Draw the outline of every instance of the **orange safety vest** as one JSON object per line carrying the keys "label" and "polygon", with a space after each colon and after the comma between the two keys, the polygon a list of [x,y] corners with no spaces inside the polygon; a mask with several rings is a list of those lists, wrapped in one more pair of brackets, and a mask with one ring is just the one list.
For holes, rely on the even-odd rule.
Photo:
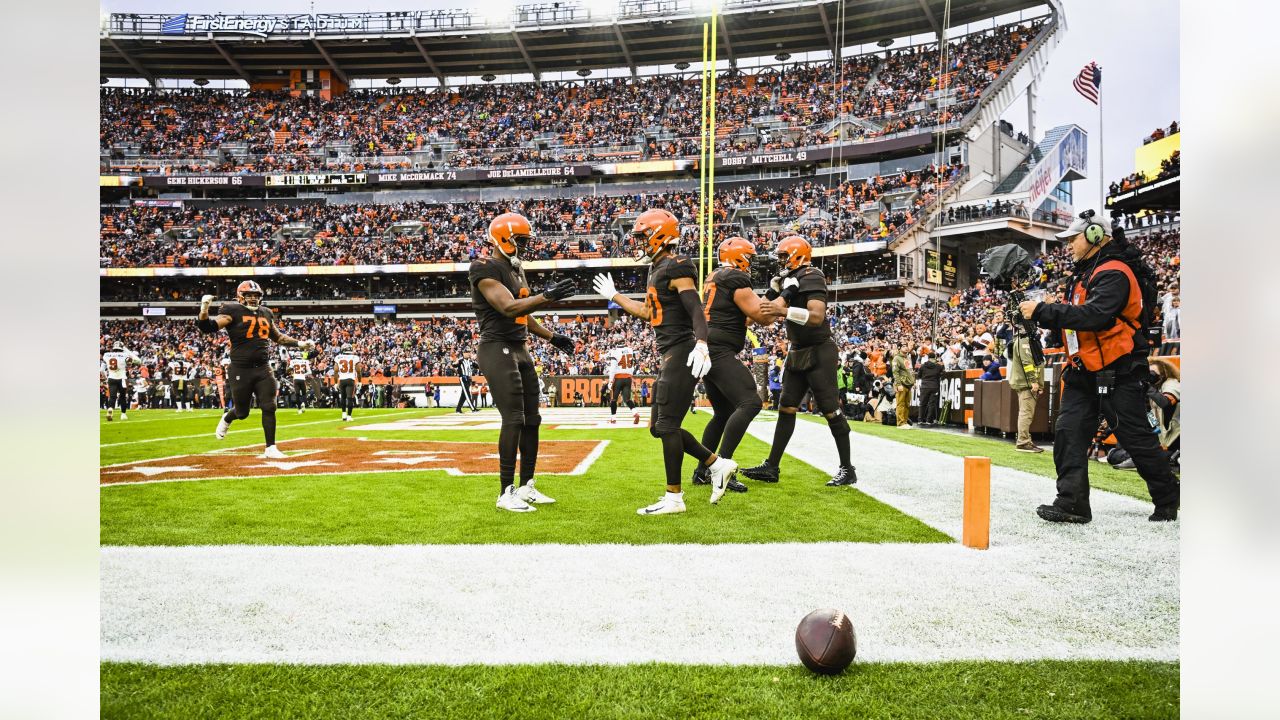
{"label": "orange safety vest", "polygon": [[1094,270],[1088,281],[1077,284],[1072,295],[1072,305],[1084,305],[1087,297],[1087,286],[1098,273],[1109,270],[1121,271],[1127,278],[1129,283],[1128,301],[1111,327],[1101,331],[1075,331],[1078,338],[1078,351],[1070,357],[1073,362],[1079,361],[1089,371],[1099,371],[1134,350],[1134,334],[1140,327],[1140,318],[1142,310],[1142,297],[1137,279],[1127,264],[1118,260],[1111,260],[1103,263]]}

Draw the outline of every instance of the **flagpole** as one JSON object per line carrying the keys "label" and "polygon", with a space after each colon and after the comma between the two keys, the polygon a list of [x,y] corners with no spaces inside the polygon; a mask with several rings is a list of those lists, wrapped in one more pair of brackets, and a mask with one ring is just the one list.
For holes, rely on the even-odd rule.
{"label": "flagpole", "polygon": [[1099,155],[1099,184],[1100,198],[1099,217],[1106,216],[1106,197],[1104,189],[1105,183],[1105,164],[1103,124],[1102,100],[1099,86],[1098,107],[1099,145],[1098,151]]}

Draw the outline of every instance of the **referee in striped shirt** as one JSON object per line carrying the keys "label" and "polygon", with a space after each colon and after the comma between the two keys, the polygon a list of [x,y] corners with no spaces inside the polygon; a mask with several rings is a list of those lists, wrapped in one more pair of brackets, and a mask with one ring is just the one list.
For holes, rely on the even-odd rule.
{"label": "referee in striped shirt", "polygon": [[478,412],[475,399],[471,392],[472,377],[476,373],[477,369],[475,361],[464,354],[456,364],[455,368],[460,380],[461,390],[455,412],[460,414],[465,404],[474,412]]}

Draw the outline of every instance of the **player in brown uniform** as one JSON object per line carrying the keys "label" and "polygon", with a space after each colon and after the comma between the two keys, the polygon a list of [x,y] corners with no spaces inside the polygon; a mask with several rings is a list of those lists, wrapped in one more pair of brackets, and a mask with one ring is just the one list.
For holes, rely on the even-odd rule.
{"label": "player in brown uniform", "polygon": [[696,440],[681,424],[689,408],[697,381],[706,375],[712,365],[708,344],[708,327],[696,286],[696,268],[689,258],[672,252],[679,239],[678,221],[670,212],[660,209],[651,209],[639,214],[631,234],[643,250],[637,261],[651,265],[648,275],[646,301],[641,303],[618,293],[610,274],[598,274],[594,281],[595,290],[607,300],[615,302],[629,314],[649,321],[655,331],[657,345],[662,358],[658,378],[654,385],[654,402],[650,417],[650,433],[662,441],[667,493],[655,503],[637,510],[641,516],[685,512],[681,484],[681,463],[686,452],[708,468],[713,505],[720,500],[738,465],[733,460],[719,457]]}
{"label": "player in brown uniform", "polygon": [[261,305],[263,291],[255,281],[247,280],[238,285],[236,302],[223,303],[214,317],[209,317],[209,308],[215,297],[206,294],[202,299],[196,327],[208,335],[225,328],[231,345],[230,363],[226,370],[233,406],[221,417],[215,436],[223,440],[232,421],[249,417],[251,398],[256,396],[261,413],[266,445],[263,458],[283,459],[287,457],[275,446],[277,384],[270,367],[269,341],[302,349],[314,349],[314,342],[295,339],[279,332],[274,323],[272,312]]}
{"label": "player in brown uniform", "polygon": [[[771,324],[784,314],[776,305],[761,299],[753,290],[749,272],[756,249],[752,243],[741,237],[730,237],[718,246],[719,267],[704,282],[705,313],[709,327],[708,340],[712,365],[704,380],[707,394],[715,414],[705,427],[701,440],[703,446],[717,450],[721,458],[732,458],[750,423],[763,407],[752,375],[738,356],[745,346],[748,319],[758,324]],[[709,484],[710,478],[705,466],[696,467],[692,480],[696,484]],[[728,486],[731,491],[746,492],[746,486],[733,479]]]}
{"label": "player in brown uniform", "polygon": [[[501,417],[498,447],[501,489],[496,504],[498,508],[515,512],[528,512],[536,509],[532,504],[548,504],[556,501],[536,489],[534,475],[537,458],[541,417],[539,410],[540,384],[526,342],[529,333],[545,339],[562,352],[573,354],[576,345],[570,337],[547,330],[531,315],[534,311],[573,294],[576,290],[573,280],[562,280],[552,284],[539,294],[531,294],[518,254],[531,238],[532,230],[528,219],[516,213],[505,213],[496,217],[489,226],[487,237],[494,250],[491,256],[472,261],[469,271],[472,305],[480,324],[477,358]],[[518,451],[520,464],[520,486],[515,486],[515,468]]]}
{"label": "player in brown uniform", "polygon": [[790,348],[783,373],[779,413],[770,454],[760,465],[742,470],[745,477],[766,482],[778,482],[781,458],[794,431],[797,410],[807,391],[812,391],[815,404],[826,419],[837,448],[840,463],[838,472],[826,485],[831,486],[853,485],[857,481],[855,469],[850,463],[849,424],[840,409],[837,380],[838,352],[826,319],[827,286],[822,272],[811,264],[812,250],[810,244],[800,236],[790,236],[780,241],[775,252],[782,268],[780,276],[773,279],[767,296],[785,317]]}

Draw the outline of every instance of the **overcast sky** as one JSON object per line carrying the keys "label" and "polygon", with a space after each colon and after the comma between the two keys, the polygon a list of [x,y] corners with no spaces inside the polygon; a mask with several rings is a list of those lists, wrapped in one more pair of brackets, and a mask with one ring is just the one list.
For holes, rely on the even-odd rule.
{"label": "overcast sky", "polygon": [[[1105,130],[1105,179],[1107,183],[1133,172],[1133,151],[1152,130],[1179,118],[1179,10],[1177,0],[1064,0],[1068,29],[1052,55],[1038,95],[1036,139],[1056,125],[1074,123],[1082,127],[1090,137],[1090,179],[1074,183],[1076,208],[1099,207],[1098,177],[1099,147],[1097,109],[1072,89],[1071,81],[1084,65],[1095,60],[1103,69],[1102,101]],[[351,12],[440,9],[469,7],[464,0],[377,0],[369,3],[346,0],[290,0],[256,3],[238,0],[102,0],[102,12],[173,13],[255,13],[278,12]],[[1027,128],[1025,97],[1020,97],[1004,115],[1019,131]],[[494,3],[470,3],[471,7],[490,6]]]}

